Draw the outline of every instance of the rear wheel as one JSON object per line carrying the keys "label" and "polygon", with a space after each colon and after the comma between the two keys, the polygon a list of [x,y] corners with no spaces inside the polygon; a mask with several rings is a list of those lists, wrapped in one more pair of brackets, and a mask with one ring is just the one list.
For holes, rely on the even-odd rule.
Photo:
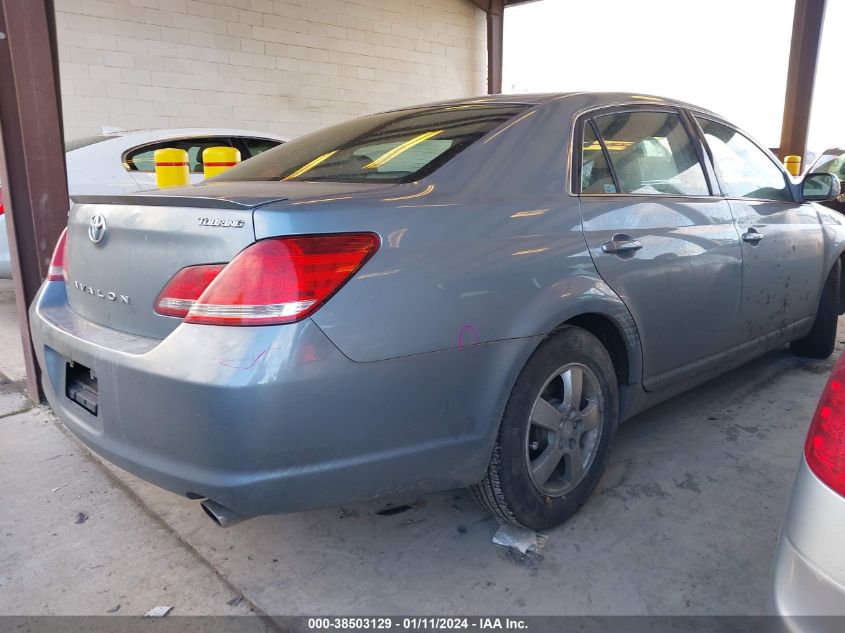
{"label": "rear wheel", "polygon": [[841,262],[837,259],[829,274],[824,286],[817,313],[811,330],[806,337],[791,343],[790,349],[794,354],[811,358],[826,358],[831,355],[834,350],[839,313],[840,295]]}
{"label": "rear wheel", "polygon": [[472,490],[478,502],[500,520],[534,529],[546,529],[563,523],[577,511],[594,489],[606,465],[610,441],[616,429],[618,417],[618,397],[614,368],[608,352],[592,334],[575,327],[567,327],[541,344],[525,366],[511,394],[503,417],[487,474]]}

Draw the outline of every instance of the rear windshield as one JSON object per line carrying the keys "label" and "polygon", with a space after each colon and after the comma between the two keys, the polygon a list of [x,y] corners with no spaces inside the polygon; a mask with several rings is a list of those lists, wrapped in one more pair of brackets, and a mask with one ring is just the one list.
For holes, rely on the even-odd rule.
{"label": "rear windshield", "polygon": [[277,181],[404,182],[418,179],[432,172],[484,135],[529,107],[523,104],[465,104],[459,105],[426,107],[361,117],[299,138],[266,152],[231,169],[214,179],[218,181]]}
{"label": "rear windshield", "polygon": [[65,142],[65,151],[69,152],[105,141],[115,137],[114,136],[99,135],[84,137]]}

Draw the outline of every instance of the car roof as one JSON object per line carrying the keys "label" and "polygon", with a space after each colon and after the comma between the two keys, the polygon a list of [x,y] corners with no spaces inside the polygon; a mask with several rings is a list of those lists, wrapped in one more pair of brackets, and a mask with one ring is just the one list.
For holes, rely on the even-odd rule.
{"label": "car roof", "polygon": [[109,131],[101,135],[106,136],[153,135],[164,138],[207,135],[221,135],[244,136],[284,140],[282,136],[271,132],[241,129],[236,128],[184,127],[186,128],[145,128]]}
{"label": "car roof", "polygon": [[581,96],[590,97],[596,105],[620,103],[637,103],[678,106],[710,114],[721,119],[720,115],[700,106],[679,100],[654,95],[624,92],[616,92],[575,91],[567,92],[532,93],[520,94],[501,94],[485,95],[467,98],[447,100],[399,108],[392,111],[397,111],[425,107],[489,104],[521,104],[529,106]]}
{"label": "car roof", "polygon": [[[286,142],[288,138],[272,133],[232,128],[171,128],[120,130],[110,130],[106,129],[105,133],[90,135],[91,142],[66,152],[66,156],[87,156],[105,151],[110,152],[123,152],[138,146],[161,142],[202,137],[217,136],[243,137],[263,139],[279,142]],[[71,139],[71,144],[75,141],[85,139]]]}

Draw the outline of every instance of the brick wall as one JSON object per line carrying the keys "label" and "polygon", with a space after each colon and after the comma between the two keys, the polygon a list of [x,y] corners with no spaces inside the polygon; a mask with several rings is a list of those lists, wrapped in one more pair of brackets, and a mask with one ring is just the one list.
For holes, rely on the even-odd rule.
{"label": "brick wall", "polygon": [[66,138],[99,132],[102,126],[143,127],[210,126],[251,128],[293,136],[357,115],[403,105],[484,93],[486,77],[485,15],[467,0],[55,0]]}

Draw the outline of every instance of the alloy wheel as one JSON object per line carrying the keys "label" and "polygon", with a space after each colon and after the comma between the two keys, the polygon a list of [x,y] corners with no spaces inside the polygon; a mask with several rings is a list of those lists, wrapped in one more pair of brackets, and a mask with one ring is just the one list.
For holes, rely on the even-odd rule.
{"label": "alloy wheel", "polygon": [[598,449],[604,415],[604,400],[598,379],[593,371],[581,363],[570,363],[557,370],[546,382],[533,406],[526,435],[525,446],[529,474],[534,485],[543,495],[559,498],[574,489],[583,479],[590,467]]}

